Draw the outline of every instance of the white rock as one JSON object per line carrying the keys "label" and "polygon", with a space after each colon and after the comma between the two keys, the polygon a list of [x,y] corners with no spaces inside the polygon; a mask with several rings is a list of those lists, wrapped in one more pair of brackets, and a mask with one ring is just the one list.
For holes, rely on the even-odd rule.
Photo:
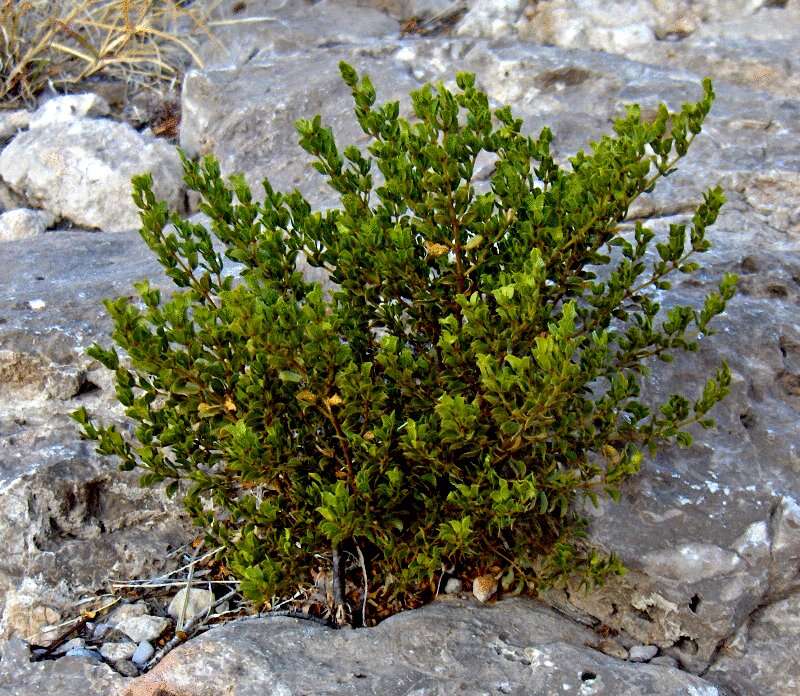
{"label": "white rock", "polygon": [[654,645],[635,645],[629,649],[629,660],[633,662],[648,662],[658,654],[658,648]]}
{"label": "white rock", "polygon": [[[5,594],[5,604],[0,621],[6,636],[11,637],[20,637],[30,642],[42,644],[56,637],[59,629],[49,629],[45,627],[56,625],[61,619],[61,614],[54,608],[46,603],[49,593],[43,591],[32,578],[26,578],[19,588],[8,590]],[[52,596],[55,601],[59,598]]]}
{"label": "white rock", "polygon": [[156,651],[149,641],[142,641],[137,647],[130,660],[137,666],[142,667],[149,661]]}
{"label": "white rock", "polygon": [[135,643],[122,643],[111,642],[102,644],[100,651],[101,655],[107,660],[112,661],[123,660],[127,660],[131,658],[135,652],[137,647]]}
{"label": "white rock", "polygon": [[463,588],[463,582],[458,578],[449,578],[446,583],[444,590],[446,594],[456,594],[461,592]]}
{"label": "white rock", "polygon": [[31,117],[31,113],[25,110],[18,110],[9,112],[0,112],[0,143],[15,136],[19,131],[27,129]]}
{"label": "white rock", "polygon": [[164,632],[171,622],[166,618],[149,615],[144,615],[127,618],[117,623],[115,627],[136,642],[139,643],[143,641],[154,641]]}
{"label": "white rock", "polygon": [[95,93],[58,96],[51,98],[30,116],[28,125],[30,129],[45,127],[70,121],[87,116],[106,116],[111,112],[107,101]]}
{"label": "white rock", "polygon": [[114,609],[109,615],[105,621],[110,625],[116,628],[121,623],[131,618],[140,617],[148,614],[149,612],[146,602],[137,602],[133,603],[123,604]]}
{"label": "white rock", "polygon": [[80,226],[112,232],[139,228],[138,212],[131,198],[131,176],[145,172],[152,172],[156,196],[179,208],[182,202],[182,168],[175,148],[162,141],[144,137],[127,124],[101,119],[82,118],[67,122],[62,127],[30,129],[16,136],[0,154],[0,175],[13,190],[25,197],[29,205],[47,210]]}
{"label": "white rock", "polygon": [[196,616],[204,614],[208,612],[215,600],[213,593],[207,590],[195,588],[189,589],[188,603],[186,600],[187,589],[183,587],[175,596],[172,600],[168,608],[168,612],[171,617],[177,620],[183,611],[184,603],[186,603],[186,608],[183,617],[184,623],[189,621]]}
{"label": "white rock", "polygon": [[54,216],[46,211],[22,208],[8,211],[0,215],[0,241],[11,241],[36,236],[42,233],[55,222]]}
{"label": "white rock", "polygon": [[483,36],[493,38],[499,38],[509,35],[513,29],[513,24],[518,18],[525,3],[521,0],[485,0],[481,2],[472,3],[471,8],[460,21],[456,29],[456,34],[460,36]]}

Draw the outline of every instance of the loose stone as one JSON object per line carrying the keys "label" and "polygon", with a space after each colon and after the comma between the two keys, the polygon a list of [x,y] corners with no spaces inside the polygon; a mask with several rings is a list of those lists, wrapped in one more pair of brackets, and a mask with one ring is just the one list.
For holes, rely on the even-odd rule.
{"label": "loose stone", "polygon": [[83,647],[79,648],[74,648],[70,650],[66,653],[65,657],[77,657],[88,658],[93,660],[100,661],[102,655],[95,650]]}
{"label": "loose stone", "polygon": [[145,640],[140,643],[137,647],[131,658],[132,662],[139,667],[142,667],[153,657],[155,650],[151,643]]}
{"label": "loose stone", "polygon": [[127,618],[117,624],[117,628],[132,640],[137,643],[144,641],[156,640],[164,631],[171,622],[166,618],[149,615],[134,617]]}
{"label": "loose stone", "polygon": [[485,602],[493,596],[497,590],[497,580],[491,575],[483,575],[477,577],[473,582],[473,594],[478,601]]}
{"label": "loose stone", "polygon": [[637,645],[630,648],[629,653],[629,660],[635,662],[648,662],[656,656],[658,652],[658,648],[653,645]]}
{"label": "loose stone", "polygon": [[104,643],[100,650],[100,654],[106,659],[111,662],[115,662],[121,660],[127,660],[131,658],[135,652],[137,645],[134,643]]}
{"label": "loose stone", "polygon": [[446,583],[444,590],[446,594],[457,594],[461,592],[463,588],[463,582],[458,578],[449,578]]}
{"label": "loose stone", "polygon": [[649,663],[668,667],[673,668],[679,668],[678,660],[670,656],[666,655],[661,655],[653,658]]}
{"label": "loose stone", "polygon": [[215,599],[213,593],[207,590],[193,588],[189,590],[188,601],[187,600],[187,590],[184,588],[178,592],[169,605],[168,612],[171,617],[177,620],[183,611],[183,621],[187,622],[199,615],[204,614],[209,611]]}
{"label": "loose stone", "polygon": [[130,660],[118,660],[112,663],[114,668],[121,674],[128,677],[135,677],[139,675],[139,669]]}
{"label": "loose stone", "polygon": [[600,642],[598,646],[599,650],[605,654],[619,659],[626,660],[629,656],[628,650],[616,641],[611,639],[605,639]]}
{"label": "loose stone", "polygon": [[74,638],[54,650],[52,654],[55,655],[62,655],[69,654],[73,650],[85,648],[85,640],[82,638]]}

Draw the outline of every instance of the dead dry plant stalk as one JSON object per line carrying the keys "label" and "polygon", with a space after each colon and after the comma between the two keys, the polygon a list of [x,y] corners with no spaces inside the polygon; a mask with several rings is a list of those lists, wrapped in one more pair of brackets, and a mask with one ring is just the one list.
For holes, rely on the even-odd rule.
{"label": "dead dry plant stalk", "polygon": [[59,88],[102,74],[146,87],[154,88],[179,81],[187,61],[202,67],[202,61],[196,49],[196,39],[201,33],[213,39],[208,26],[209,18],[222,0],[215,0],[186,7],[172,0],[0,0],[0,107],[11,107],[32,102],[38,93],[48,85]]}

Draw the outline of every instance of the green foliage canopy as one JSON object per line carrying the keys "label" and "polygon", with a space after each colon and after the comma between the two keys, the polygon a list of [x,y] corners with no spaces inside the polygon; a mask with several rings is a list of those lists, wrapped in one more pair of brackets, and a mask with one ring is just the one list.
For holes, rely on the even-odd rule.
{"label": "green foliage canopy", "polygon": [[[170,495],[180,491],[190,516],[218,544],[248,597],[264,605],[292,593],[342,554],[360,554],[369,576],[369,600],[385,614],[430,598],[444,569],[466,577],[498,568],[507,591],[534,590],[577,574],[588,586],[623,570],[619,560],[586,545],[575,502],[605,494],[618,500],[622,483],[639,469],[643,451],[663,443],[690,444],[689,425],[712,426],[708,412],[728,391],[731,376],[724,363],[695,400],[676,394],[654,409],[639,400],[641,379],[655,357],[667,362],[675,351],[693,351],[734,293],[736,278],[727,274],[700,310],[679,304],[664,312],[649,290],[670,291],[670,275],[696,273],[698,257],[711,247],[705,235],[725,200],[719,187],[708,190],[688,226],[676,223],[648,256],[655,234],[639,222],[625,233],[621,225],[633,200],[670,174],[700,130],[715,95],[707,79],[702,99],[671,114],[662,103],[653,122],[644,121],[636,104],[614,126],[616,137],[606,136],[571,158],[571,171],[557,165],[550,153],[551,130],[527,137],[508,106],[493,111],[471,73],[457,75],[457,91],[427,85],[411,94],[414,119],[402,119],[397,101],[378,105],[370,80],[342,62],[341,72],[354,97],[356,119],[371,141],[366,153],[352,145],[341,151],[319,117],[296,122],[301,145],[341,198],[341,207],[315,212],[299,192],[278,193],[264,180],[264,201],[256,202],[242,175],[224,181],[213,157],[196,162],[183,158],[186,185],[199,194],[212,231],[184,219],[154,197],[150,175],[134,178],[134,198],[141,212],[141,235],[178,288],[166,301],[146,280],[136,285],[141,304],[122,298],[106,301],[119,349],[93,346],[90,354],[116,373],[116,395],[136,427],[131,438],[114,425],[97,426],[83,408],[73,415],[101,453],[119,456],[125,469],[143,468],[142,484],[167,482]],[[474,170],[481,151],[497,158],[488,191],[476,193]],[[301,253],[337,285],[330,295],[296,269]],[[238,281],[226,273],[213,237],[223,244],[225,257],[242,265]]]}

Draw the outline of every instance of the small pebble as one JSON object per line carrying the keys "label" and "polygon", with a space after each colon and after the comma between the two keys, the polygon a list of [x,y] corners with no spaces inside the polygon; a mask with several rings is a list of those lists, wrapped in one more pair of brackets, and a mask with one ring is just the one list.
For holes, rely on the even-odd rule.
{"label": "small pebble", "polygon": [[139,670],[130,660],[118,660],[111,663],[115,670],[124,676],[131,677],[135,677],[139,675]]}
{"label": "small pebble", "polygon": [[136,644],[131,642],[127,643],[104,643],[101,647],[100,652],[103,657],[110,662],[114,662],[122,660],[127,660],[132,657],[136,649]]}
{"label": "small pebble", "polygon": [[116,624],[117,629],[122,632],[135,642],[138,643],[155,640],[163,633],[170,624],[169,619],[150,615],[133,616],[120,621]]}
{"label": "small pebble", "polygon": [[68,657],[83,657],[88,658],[99,661],[101,660],[101,655],[95,650],[83,647],[81,648],[74,648],[68,651],[65,656]]}
{"label": "small pebble", "polygon": [[448,578],[444,590],[446,594],[457,594],[461,592],[463,588],[463,584],[460,578]]}
{"label": "small pebble", "polygon": [[108,631],[112,629],[111,625],[107,623],[97,623],[94,627],[92,634],[93,639],[102,639]]}
{"label": "small pebble", "polygon": [[52,654],[55,655],[63,655],[69,653],[71,650],[85,647],[85,640],[82,638],[73,638],[59,647],[54,650]]}
{"label": "small pebble", "polygon": [[168,610],[168,614],[173,618],[177,620],[186,603],[185,613],[183,617],[184,623],[190,621],[196,616],[203,615],[209,611],[215,600],[214,594],[210,591],[202,589],[194,588],[190,588],[188,603],[186,599],[187,588],[182,588],[175,596],[170,603]]}
{"label": "small pebble", "polygon": [[485,602],[493,596],[497,590],[498,585],[496,579],[491,575],[483,575],[476,577],[473,581],[473,594],[478,601]]}
{"label": "small pebble", "polygon": [[155,652],[155,650],[151,643],[147,641],[142,641],[138,646],[131,659],[134,664],[141,668],[151,659]]}
{"label": "small pebble", "polygon": [[148,608],[146,602],[138,602],[134,603],[123,604],[114,609],[107,619],[107,623],[113,626],[117,626],[122,622],[128,619],[149,614]]}
{"label": "small pebble", "polygon": [[629,649],[629,660],[635,662],[648,662],[658,654],[658,648],[653,645],[635,645]]}
{"label": "small pebble", "polygon": [[603,639],[598,646],[599,650],[605,654],[616,658],[624,660],[628,659],[629,654],[627,649],[620,644],[616,640],[610,639]]}
{"label": "small pebble", "polygon": [[666,655],[662,655],[654,658],[650,661],[650,664],[665,666],[673,668],[679,668],[679,664],[677,660],[670,656]]}

